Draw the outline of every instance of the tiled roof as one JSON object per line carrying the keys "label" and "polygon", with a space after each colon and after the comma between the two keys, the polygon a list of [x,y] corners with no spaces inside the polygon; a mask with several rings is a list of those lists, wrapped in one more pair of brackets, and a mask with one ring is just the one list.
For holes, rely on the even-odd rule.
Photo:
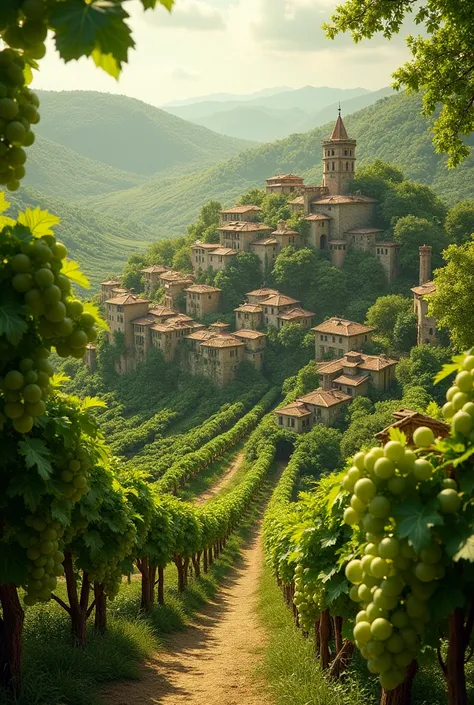
{"label": "tiled roof", "polygon": [[218,248],[214,250],[210,253],[211,255],[226,256],[233,256],[237,255],[237,251],[230,248],[218,247]]}
{"label": "tiled roof", "polygon": [[282,180],[293,180],[304,181],[304,178],[295,175],[290,173],[291,174],[281,174],[271,177],[270,177],[265,181]]}
{"label": "tiled roof", "polygon": [[195,284],[185,289],[186,292],[197,293],[220,293],[222,290],[216,287],[204,284]]}
{"label": "tiled roof", "polygon": [[366,326],[362,324],[336,317],[332,317],[312,329],[314,331],[322,333],[341,335],[346,336],[359,335],[374,331],[375,327]]}
{"label": "tiled roof", "polygon": [[120,285],[120,281],[114,280],[106,280],[108,281],[101,282],[101,286],[115,286]]}
{"label": "tiled roof", "polygon": [[212,331],[204,329],[200,329],[202,330],[197,330],[193,332],[186,336],[185,335],[186,339],[193,340],[204,341],[216,336],[216,333]]}
{"label": "tiled roof", "polygon": [[278,241],[274,238],[272,237],[254,241],[251,244],[251,246],[274,246],[278,245]]}
{"label": "tiled roof", "polygon": [[411,291],[415,294],[419,296],[425,296],[430,295],[436,292],[436,285],[434,281],[429,281],[421,285],[412,288]]}
{"label": "tiled roof", "polygon": [[169,268],[165,266],[161,265],[153,265],[140,270],[141,273],[162,273],[166,271],[168,271]]}
{"label": "tiled roof", "polygon": [[345,141],[349,140],[347,132],[340,114],[339,114],[330,137],[329,139],[332,141],[336,141],[341,140]]}
{"label": "tiled roof", "polygon": [[376,244],[376,246],[392,247],[400,247],[400,243],[398,243],[394,241],[377,241]]}
{"label": "tiled roof", "polygon": [[290,205],[304,205],[304,198],[303,196],[299,196],[287,202]]}
{"label": "tiled roof", "polygon": [[376,438],[384,438],[388,433],[390,428],[399,428],[403,429],[404,425],[408,422],[414,422],[420,426],[427,426],[433,430],[435,434],[440,436],[445,437],[449,434],[450,427],[447,423],[421,413],[415,411],[404,409],[394,412],[393,415],[397,420],[375,435]]}
{"label": "tiled roof", "polygon": [[316,406],[326,407],[326,408],[345,402],[352,400],[352,397],[336,390],[323,390],[321,387],[312,392],[299,398],[298,401]]}
{"label": "tiled roof", "polygon": [[327,215],[318,213],[315,213],[305,217],[305,220],[310,221],[327,220],[331,220],[331,217]]}
{"label": "tiled roof", "polygon": [[220,247],[219,243],[208,243],[197,241],[190,247],[193,249],[198,249],[196,248],[211,250],[215,250],[219,248]]}
{"label": "tiled roof", "polygon": [[273,306],[277,307],[282,306],[286,306],[294,304],[299,304],[299,301],[285,295],[278,293],[263,300],[259,303],[263,306]]}
{"label": "tiled roof", "polygon": [[271,233],[274,235],[299,235],[298,231],[288,228],[284,227],[281,229],[279,228]]}
{"label": "tiled roof", "polygon": [[115,296],[126,294],[130,293],[128,289],[126,288],[117,287],[113,287],[112,292]]}
{"label": "tiled roof", "polygon": [[312,318],[315,314],[315,313],[304,309],[300,307],[294,307],[296,308],[284,312],[278,315],[279,319],[289,320],[301,318],[303,317],[308,318]]}
{"label": "tiled roof", "polygon": [[169,316],[175,316],[177,312],[168,307],[161,305],[157,305],[159,306],[154,306],[149,310],[148,314],[158,317]]}
{"label": "tiled roof", "polygon": [[330,374],[342,371],[343,368],[359,368],[360,370],[379,371],[397,364],[397,361],[384,355],[368,355],[353,351],[346,354],[344,357],[319,364],[317,370],[319,374]]}
{"label": "tiled roof", "polygon": [[210,338],[206,341],[201,344],[206,347],[221,348],[242,346],[245,344],[231,335],[225,336],[219,334],[215,334],[215,336]]}
{"label": "tiled roof", "polygon": [[182,273],[175,271],[172,270],[165,272],[161,275],[160,274],[160,278],[166,282],[185,283],[183,282],[193,282],[193,278],[189,275],[183,275]]}
{"label": "tiled roof", "polygon": [[220,321],[217,321],[213,323],[210,325],[214,328],[223,329],[227,329],[231,326],[229,325],[231,324]]}
{"label": "tiled roof", "polygon": [[334,384],[335,383],[343,384],[347,386],[357,387],[366,382],[370,379],[369,375],[358,374],[353,376],[347,375],[342,375],[333,380]]}
{"label": "tiled roof", "polygon": [[286,406],[279,408],[274,411],[275,414],[279,414],[287,416],[302,417],[311,415],[311,411],[303,402],[296,401]]}
{"label": "tiled roof", "polygon": [[246,296],[255,296],[268,297],[274,295],[278,295],[280,292],[276,290],[269,288],[260,288],[262,289],[257,289],[250,292],[247,292]]}
{"label": "tiled roof", "polygon": [[240,337],[249,339],[253,339],[266,338],[267,336],[266,334],[258,331],[245,329],[241,329],[241,330],[234,332],[232,335],[239,338]]}
{"label": "tiled roof", "polygon": [[150,303],[149,299],[140,298],[130,293],[125,293],[127,294],[122,294],[106,301],[107,304],[122,305],[133,305],[137,304]]}
{"label": "tiled roof", "polygon": [[240,311],[252,313],[262,313],[262,309],[261,305],[244,303],[245,304],[242,304],[238,307],[233,310],[235,311]]}
{"label": "tiled roof", "polygon": [[220,214],[244,213],[251,211],[258,212],[262,211],[262,208],[258,206],[248,204],[250,205],[236,205],[228,209],[222,210],[221,209]]}
{"label": "tiled roof", "polygon": [[250,222],[231,222],[220,227],[216,229],[223,232],[229,231],[236,232],[257,232],[261,231],[270,232],[274,229],[272,227],[262,223]]}
{"label": "tiled roof", "polygon": [[352,234],[371,234],[381,232],[383,232],[383,229],[375,228],[367,227],[369,228],[353,228],[344,232]]}
{"label": "tiled roof", "polygon": [[151,315],[146,315],[148,316],[139,317],[132,320],[132,324],[135,325],[140,325],[144,326],[153,325],[157,323],[157,319],[155,316]]}
{"label": "tiled roof", "polygon": [[337,205],[341,204],[362,203],[377,203],[376,199],[367,196],[359,195],[336,195],[332,196],[327,196],[312,202],[316,205]]}

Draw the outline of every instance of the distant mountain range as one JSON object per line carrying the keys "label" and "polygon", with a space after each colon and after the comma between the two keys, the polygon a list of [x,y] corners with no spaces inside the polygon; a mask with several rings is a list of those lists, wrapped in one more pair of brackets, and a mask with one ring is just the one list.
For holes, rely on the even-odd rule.
{"label": "distant mountain range", "polygon": [[243,139],[264,142],[285,137],[296,132],[306,131],[324,123],[328,118],[323,112],[331,106],[334,115],[340,102],[345,115],[375,102],[381,96],[392,92],[387,88],[373,93],[364,88],[347,89],[306,86],[299,89],[280,90],[276,93],[269,95],[251,95],[216,101],[211,98],[178,106],[164,106],[167,111],[173,114],[222,134]]}
{"label": "distant mountain range", "polygon": [[287,86],[280,87],[273,87],[260,90],[256,92],[245,94],[221,93],[216,93],[203,96],[199,96],[180,100],[171,101],[160,107],[164,109],[171,107],[188,105],[205,101],[210,101],[217,102],[233,100],[242,101],[252,100],[254,98],[264,97],[295,90]]}
{"label": "distant mountain range", "polygon": [[[330,104],[308,119],[325,122],[314,129],[263,145],[253,146],[246,141],[225,137],[129,98],[89,92],[42,93],[42,118],[36,143],[28,152],[26,185],[14,194],[7,194],[14,215],[18,208],[38,203],[59,215],[62,220],[58,234],[66,243],[72,256],[79,260],[95,284],[110,274],[119,272],[130,254],[142,251],[150,241],[185,233],[187,225],[194,220],[201,206],[212,198],[230,206],[248,187],[264,185],[265,178],[280,172],[294,172],[304,176],[308,184],[321,182],[321,140],[330,134],[337,111],[337,103]],[[408,177],[429,184],[448,203],[474,197],[474,157],[470,158],[457,169],[447,171],[445,158],[435,153],[432,146],[429,122],[420,116],[421,102],[419,97],[402,94],[379,98],[376,103],[348,115],[349,104],[355,108],[375,93],[346,99],[345,122],[350,135],[358,139],[358,165],[363,165],[378,157],[399,166]],[[273,109],[266,108],[270,117]]]}

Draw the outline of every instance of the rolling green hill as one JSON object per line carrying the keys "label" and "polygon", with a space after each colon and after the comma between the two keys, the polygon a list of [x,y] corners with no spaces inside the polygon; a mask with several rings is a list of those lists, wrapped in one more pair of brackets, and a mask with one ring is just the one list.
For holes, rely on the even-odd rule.
{"label": "rolling green hill", "polygon": [[138,225],[122,218],[117,218],[49,196],[45,197],[32,189],[24,188],[13,194],[7,193],[6,198],[11,204],[9,215],[15,217],[18,211],[26,207],[34,207],[38,204],[61,218],[61,223],[56,229],[57,236],[67,246],[69,257],[78,261],[90,279],[91,286],[95,289],[100,281],[112,273],[120,273],[128,257],[134,253],[145,250],[149,242],[157,239],[156,233],[142,224]]}
{"label": "rolling green hill", "polygon": [[43,137],[72,149],[79,154],[117,169],[147,176],[176,169],[187,171],[209,166],[235,154],[249,146],[248,142],[217,134],[133,98],[90,91],[49,92],[38,91],[41,102],[41,121],[36,131]]}
{"label": "rolling green hill", "polygon": [[[265,178],[280,172],[292,172],[305,176],[308,183],[321,183],[321,140],[328,136],[332,127],[330,123],[307,133],[293,135],[283,140],[248,150],[210,169],[197,173],[163,179],[158,176],[135,188],[89,200],[89,204],[117,215],[128,216],[153,225],[158,235],[180,234],[196,216],[200,206],[210,199],[219,199],[224,204],[230,204],[243,192],[251,186],[263,186]],[[348,117],[345,121],[349,134],[358,139],[358,164],[367,163],[377,158],[393,163],[403,169],[407,177],[431,185],[444,200],[451,203],[461,199],[474,197],[474,160],[472,156],[459,170],[447,171],[444,157],[434,153],[427,121],[420,116],[420,97],[402,94],[382,99],[375,104]]]}
{"label": "rolling green hill", "polygon": [[82,156],[71,149],[38,135],[34,144],[28,151],[27,173],[24,182],[26,186],[39,189],[45,196],[51,196],[73,201],[90,196],[94,196],[134,187],[144,182],[147,178],[142,175],[119,170],[98,161]]}

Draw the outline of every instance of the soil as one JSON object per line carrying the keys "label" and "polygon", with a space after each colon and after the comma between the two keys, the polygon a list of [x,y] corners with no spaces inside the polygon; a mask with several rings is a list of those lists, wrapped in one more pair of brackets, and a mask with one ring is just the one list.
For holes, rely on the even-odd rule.
{"label": "soil", "polygon": [[102,692],[102,702],[107,705],[271,705],[263,684],[256,674],[256,667],[261,658],[265,643],[265,633],[256,613],[258,598],[257,592],[263,564],[263,557],[259,523],[243,551],[240,558],[227,578],[222,584],[215,601],[205,606],[198,616],[186,630],[172,635],[166,642],[166,650],[157,653],[151,661],[144,666],[139,681],[129,681],[112,684]]}
{"label": "soil", "polygon": [[217,483],[201,494],[199,496],[195,501],[196,504],[202,504],[208,501],[215,496],[229,485],[235,475],[241,467],[244,460],[244,452],[240,451],[235,457],[232,462],[221,477],[219,479]]}

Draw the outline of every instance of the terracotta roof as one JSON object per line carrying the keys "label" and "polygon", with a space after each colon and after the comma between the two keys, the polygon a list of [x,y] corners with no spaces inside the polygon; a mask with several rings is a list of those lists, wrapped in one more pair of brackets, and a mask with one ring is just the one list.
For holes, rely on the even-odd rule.
{"label": "terracotta roof", "polygon": [[112,292],[115,296],[131,293],[127,288],[115,287],[112,290]]}
{"label": "terracotta roof", "polygon": [[184,290],[187,292],[196,293],[215,293],[223,291],[216,287],[204,284],[194,284]]}
{"label": "terracotta roof", "polygon": [[261,301],[259,305],[266,306],[286,306],[294,304],[299,304],[299,301],[285,295],[278,293],[267,298]]}
{"label": "terracotta roof", "polygon": [[169,270],[169,268],[165,266],[161,265],[153,265],[140,270],[141,273],[162,273]]}
{"label": "terracotta roof", "polygon": [[244,303],[245,304],[242,304],[238,307],[233,310],[235,311],[242,311],[252,313],[262,313],[262,308],[260,305]]}
{"label": "terracotta roof", "polygon": [[120,281],[114,280],[106,280],[108,281],[101,282],[101,286],[115,286],[120,285]]}
{"label": "terracotta roof", "polygon": [[204,341],[216,336],[215,332],[203,329],[192,332],[184,338],[192,340]]}
{"label": "terracotta roof", "polygon": [[374,331],[375,327],[368,326],[355,322],[336,317],[333,317],[312,328],[313,331],[330,334],[349,336],[358,335]]}
{"label": "terracotta roof", "polygon": [[304,198],[303,196],[299,196],[294,199],[288,202],[289,205],[304,205]]}
{"label": "terracotta roof", "polygon": [[327,196],[312,202],[316,205],[336,205],[340,204],[363,203],[377,203],[376,199],[367,196],[359,195],[337,195],[333,196]]}
{"label": "terracotta roof", "polygon": [[231,326],[229,325],[231,324],[220,321],[215,321],[217,322],[212,323],[210,327],[221,329],[227,329]]}
{"label": "terracotta roof", "polygon": [[325,220],[329,220],[332,218],[331,217],[324,214],[316,213],[314,213],[304,218],[304,219],[310,221]]}
{"label": "terracotta roof", "polygon": [[384,438],[388,433],[390,428],[402,428],[408,422],[415,422],[416,425],[421,426],[427,426],[440,436],[445,437],[449,434],[450,429],[450,425],[442,421],[415,411],[404,409],[402,409],[392,414],[397,420],[376,434],[375,438]]}
{"label": "terracotta roof", "polygon": [[203,345],[201,346],[217,348],[233,347],[244,346],[244,343],[238,340],[234,337],[230,335],[228,336],[224,336],[219,334],[215,334],[215,336],[210,338],[201,344]]}
{"label": "terracotta roof", "polygon": [[237,251],[230,248],[218,247],[218,248],[214,250],[210,253],[211,255],[226,256],[233,256],[237,255]]}
{"label": "terracotta roof", "polygon": [[436,285],[434,281],[429,281],[421,285],[412,288],[411,291],[415,294],[419,296],[428,296],[436,292]]}
{"label": "terracotta roof", "polygon": [[219,248],[220,247],[219,243],[208,243],[197,241],[191,246],[192,249],[195,248],[205,249],[210,250],[214,250]]}
{"label": "terracotta roof", "polygon": [[273,231],[272,235],[299,235],[298,231],[289,228],[283,227],[282,229],[278,228],[277,230]]}
{"label": "terracotta roof", "polygon": [[174,330],[179,330],[185,328],[191,328],[191,329],[195,327],[195,322],[191,319],[186,317],[182,318],[178,317],[166,320],[161,323],[157,323],[150,328],[160,332],[170,332]]}
{"label": "terracotta roof", "polygon": [[383,232],[383,229],[376,228],[372,228],[368,227],[370,228],[353,228],[344,232],[352,234],[371,234],[381,232]]}
{"label": "terracotta roof", "polygon": [[353,376],[347,375],[342,375],[332,381],[335,383],[343,384],[349,386],[357,387],[366,382],[370,379],[369,375],[358,374]]}
{"label": "terracotta roof", "polygon": [[294,174],[289,173],[291,174],[280,174],[269,178],[265,180],[267,181],[280,180],[295,180],[303,182],[305,178],[294,175]]}
{"label": "terracotta roof", "polygon": [[349,138],[347,132],[340,114],[339,114],[330,137],[329,139],[332,141],[342,140],[346,141],[350,139]]}
{"label": "terracotta roof", "polygon": [[376,244],[376,246],[392,247],[400,247],[400,243],[398,243],[394,241],[377,241]]}
{"label": "terracotta roof", "polygon": [[150,303],[150,300],[142,298],[139,298],[133,294],[127,293],[115,297],[106,301],[107,304],[122,305],[133,305],[137,304]]}
{"label": "terracotta roof", "polygon": [[294,307],[296,308],[284,312],[278,315],[278,318],[288,320],[290,320],[304,317],[305,318],[312,318],[315,314],[315,313],[304,309],[300,307]]}
{"label": "terracotta roof", "polygon": [[234,332],[232,335],[236,337],[240,337],[249,339],[253,339],[266,338],[267,336],[266,334],[258,331],[246,329],[241,329],[241,330]]}
{"label": "terracotta roof", "polygon": [[251,246],[274,246],[278,245],[278,241],[274,238],[273,237],[269,237],[261,240],[252,241]]}
{"label": "terracotta roof", "polygon": [[155,316],[151,315],[146,315],[148,316],[139,317],[135,319],[132,320],[132,324],[135,325],[140,325],[144,326],[153,325],[157,323],[157,319]]}
{"label": "terracotta roof", "polygon": [[248,204],[250,205],[236,205],[228,209],[222,210],[221,209],[220,214],[244,213],[251,211],[258,212],[262,211],[262,208],[258,206]]}
{"label": "terracotta roof", "polygon": [[216,229],[223,232],[227,231],[238,232],[257,232],[261,231],[270,232],[274,229],[272,227],[262,223],[250,222],[231,222],[220,227]]}
{"label": "terracotta roof", "polygon": [[312,413],[304,403],[296,401],[286,406],[276,409],[274,413],[288,416],[301,417],[308,416]]}
{"label": "terracotta roof", "polygon": [[379,371],[397,364],[397,361],[384,355],[368,355],[361,353],[351,351],[341,358],[322,363],[318,365],[317,370],[319,374],[329,374],[341,371],[344,368],[359,368],[360,370]]}
{"label": "terracotta roof", "polygon": [[159,317],[168,316],[176,316],[176,311],[168,307],[161,305],[152,307],[147,314]]}
{"label": "terracotta roof", "polygon": [[246,296],[255,296],[268,297],[274,295],[278,295],[280,292],[276,290],[269,288],[260,288],[262,289],[257,289],[250,292],[247,292]]}
{"label": "terracotta roof", "polygon": [[352,400],[352,397],[336,390],[323,390],[321,387],[299,398],[298,401],[316,406],[329,407]]}
{"label": "terracotta roof", "polygon": [[188,282],[191,283],[195,280],[189,275],[183,275],[182,273],[171,270],[160,275],[160,279],[166,282],[175,283],[184,283]]}
{"label": "terracotta roof", "polygon": [[384,355],[363,355],[363,361],[360,365],[360,369],[379,371],[391,366],[398,364],[398,361],[390,358]]}

